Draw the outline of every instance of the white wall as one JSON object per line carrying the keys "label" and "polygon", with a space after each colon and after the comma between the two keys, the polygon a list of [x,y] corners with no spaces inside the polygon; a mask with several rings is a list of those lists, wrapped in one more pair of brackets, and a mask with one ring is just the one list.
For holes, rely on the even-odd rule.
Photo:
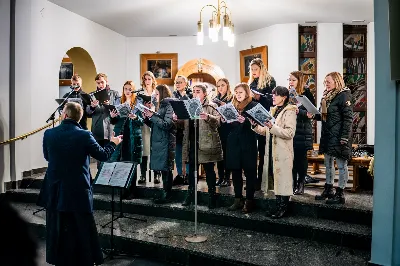
{"label": "white wall", "polygon": [[299,50],[298,45],[298,24],[293,23],[291,24],[278,24],[265,28],[243,34],[237,37],[235,60],[236,70],[235,75],[236,81],[240,81],[240,62],[239,51],[252,48],[251,46],[257,47],[267,45],[268,47],[268,70],[272,76],[276,79],[277,85],[288,86],[288,81],[287,81],[289,73],[295,70],[298,70]]}
{"label": "white wall", "polygon": [[374,22],[368,23],[367,42],[367,100],[367,111],[368,109],[367,116],[367,144],[374,144],[375,136],[375,39],[374,26]]}
{"label": "white wall", "polygon": [[[319,107],[322,96],[323,95],[324,87],[323,83],[325,75],[331,72],[338,72],[343,74],[343,23],[319,23],[317,26],[317,94],[317,100],[316,98],[317,107]],[[319,144],[320,136],[321,124],[322,123],[318,122],[317,131],[317,141]]]}
{"label": "white wall", "polygon": [[[0,62],[3,62],[0,66],[0,138],[0,142],[9,138],[9,74],[10,36],[10,1],[0,1]],[[4,191],[3,182],[9,181],[10,177],[9,144],[4,146],[0,146],[0,193]]]}
{"label": "white wall", "polygon": [[[178,53],[178,69],[184,65],[187,62],[193,59],[203,58],[211,61],[217,65],[223,70],[226,77],[231,81],[235,80],[235,48],[231,48],[227,46],[227,42],[221,40],[217,43],[212,43],[208,38],[205,38],[203,47],[196,44],[196,37],[189,36],[191,37],[135,37],[127,38],[127,78],[133,80],[136,86],[140,86],[140,54],[153,53],[159,51],[162,53]],[[120,86],[122,89],[122,82]]]}
{"label": "white wall", "polygon": [[[58,72],[63,57],[71,47],[82,47],[91,55],[98,72],[103,72],[108,75],[111,87],[119,87],[126,80],[126,41],[125,37],[67,10],[45,0],[17,0],[16,29],[16,82],[17,94],[16,131],[17,135],[23,134],[44,125],[47,119],[57,106],[54,99],[59,97]],[[18,142],[16,147],[17,167],[16,165],[17,178],[20,178],[23,171],[47,166],[42,154],[42,141],[43,131],[25,140]]]}

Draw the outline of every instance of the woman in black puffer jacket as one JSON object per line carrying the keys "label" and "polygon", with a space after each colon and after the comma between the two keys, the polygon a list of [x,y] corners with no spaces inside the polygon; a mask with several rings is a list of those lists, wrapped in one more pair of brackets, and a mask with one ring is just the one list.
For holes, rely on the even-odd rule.
{"label": "woman in black puffer jacket", "polygon": [[[297,116],[296,131],[293,142],[294,150],[294,159],[292,171],[293,179],[293,191],[294,195],[302,195],[304,192],[304,184],[308,166],[307,151],[313,149],[312,123],[311,122],[312,114],[308,112],[304,106],[299,106],[297,112]],[[315,98],[308,88],[305,88],[305,79],[304,74],[300,71],[294,71],[290,73],[289,80],[289,87],[295,90],[298,95],[302,95],[308,98],[311,103],[315,105]],[[294,98],[290,100],[295,103]]]}
{"label": "woman in black puffer jacket", "polygon": [[162,84],[157,86],[155,90],[155,95],[157,99],[158,105],[156,108],[158,114],[154,114],[152,111],[145,110],[144,114],[146,118],[144,122],[151,128],[150,151],[150,169],[156,171],[161,171],[164,190],[160,198],[155,199],[155,203],[165,203],[169,201],[171,197],[173,177],[172,171],[174,164],[176,144],[176,128],[173,119],[173,109],[169,102],[175,99],[170,98],[172,95],[169,89],[166,85]]}
{"label": "woman in black puffer jacket", "polygon": [[[326,75],[324,83],[325,89],[320,108],[321,115],[315,115],[316,120],[322,121],[320,144],[319,152],[325,155],[326,178],[326,182],[324,190],[321,195],[315,197],[316,200],[324,200],[328,197],[327,204],[344,204],[345,200],[343,192],[349,177],[348,168],[347,164],[352,155],[351,151],[352,143],[352,127],[353,113],[351,99],[351,91],[345,86],[343,78],[341,74],[337,72],[333,72]],[[335,195],[333,192],[333,185],[335,174],[334,160],[336,160],[339,171],[339,183]]]}

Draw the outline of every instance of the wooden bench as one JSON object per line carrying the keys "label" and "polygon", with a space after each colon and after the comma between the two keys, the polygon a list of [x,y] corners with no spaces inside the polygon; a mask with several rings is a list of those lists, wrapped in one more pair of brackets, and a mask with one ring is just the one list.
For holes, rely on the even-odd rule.
{"label": "wooden bench", "polygon": [[[352,192],[356,192],[359,186],[359,167],[369,167],[371,159],[373,158],[369,157],[353,157],[347,164],[353,166],[353,186],[351,190]],[[321,172],[319,168],[319,164],[324,164],[324,155],[319,155],[315,156],[314,157],[312,153],[307,156],[308,162],[313,164],[313,169],[311,173],[312,174],[320,174]],[[318,144],[314,144],[314,151],[318,151],[319,147],[319,145]],[[358,145],[352,145],[356,147]]]}

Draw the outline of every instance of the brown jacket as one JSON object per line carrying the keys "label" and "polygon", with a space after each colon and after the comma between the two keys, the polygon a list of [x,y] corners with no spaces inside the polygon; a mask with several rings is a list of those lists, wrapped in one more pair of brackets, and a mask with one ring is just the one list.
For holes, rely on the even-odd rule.
{"label": "brown jacket", "polygon": [[[215,109],[217,106],[215,103],[209,102],[207,98],[203,104],[203,112],[209,114],[209,118],[206,120],[198,120],[199,132],[198,162],[198,163],[217,162],[223,160],[222,147],[218,131],[218,127],[220,126],[220,117],[218,113]],[[184,164],[188,162],[189,158],[189,120],[185,120],[184,123],[183,139],[182,158]]]}

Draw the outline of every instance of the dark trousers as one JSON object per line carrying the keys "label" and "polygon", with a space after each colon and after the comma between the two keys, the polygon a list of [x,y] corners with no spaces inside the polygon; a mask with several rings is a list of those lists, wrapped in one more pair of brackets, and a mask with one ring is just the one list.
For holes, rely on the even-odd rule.
{"label": "dark trousers", "polygon": [[255,187],[257,180],[256,172],[255,169],[242,169],[245,171],[239,170],[232,170],[232,178],[234,187],[235,197],[236,198],[242,198],[243,184],[243,171],[246,177],[246,199],[250,200],[254,199]]}
{"label": "dark trousers", "polygon": [[163,188],[167,194],[167,195],[171,195],[170,194],[172,190],[173,175],[172,171],[161,171],[163,183]]}
{"label": "dark trousers", "polygon": [[[304,182],[307,172],[308,165],[307,154],[307,150],[305,149],[298,149],[294,148],[294,158],[292,171],[293,181],[294,184],[297,184],[297,182]],[[297,180],[297,176],[298,174],[298,178]]]}
{"label": "dark trousers", "polygon": [[[262,180],[263,171],[264,161],[265,152],[266,140],[266,136],[258,135],[257,136],[258,143],[257,144],[259,160],[258,167],[257,179],[256,181],[257,186],[261,186]],[[247,175],[246,176],[247,178]]]}
{"label": "dark trousers", "polygon": [[143,156],[142,159],[142,163],[140,164],[141,172],[141,176],[142,176],[146,178],[146,173],[148,169],[147,167],[148,163],[148,156]]}
{"label": "dark trousers", "polygon": [[[216,182],[216,174],[214,169],[215,163],[213,162],[208,162],[210,163],[206,163],[202,164],[206,173],[206,180],[208,188],[208,190],[213,189],[215,190]],[[189,183],[189,190],[194,189],[195,185],[195,174],[194,176],[195,168],[195,164],[194,151],[191,150],[189,154],[189,175],[188,179]],[[196,166],[199,167],[199,165]]]}
{"label": "dark trousers", "polygon": [[221,145],[222,143],[223,156],[224,156],[222,161],[217,162],[218,176],[218,178],[223,180],[228,181],[230,180],[231,171],[226,169],[226,145],[227,147],[226,142],[222,142]]}

